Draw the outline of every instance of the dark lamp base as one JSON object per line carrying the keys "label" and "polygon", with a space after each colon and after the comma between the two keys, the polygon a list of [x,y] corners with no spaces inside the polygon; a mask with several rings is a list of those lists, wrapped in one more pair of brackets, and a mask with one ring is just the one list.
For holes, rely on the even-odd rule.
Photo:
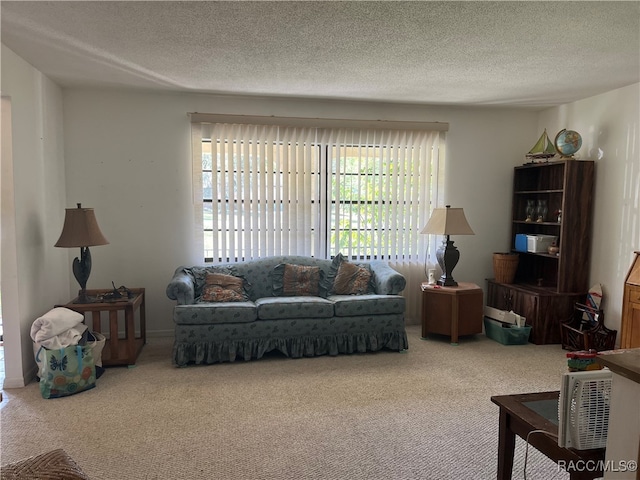
{"label": "dark lamp base", "polygon": [[460,256],[458,249],[452,244],[455,242],[451,241],[448,234],[436,252],[436,258],[443,272],[441,277],[437,282],[438,285],[443,286],[458,286],[458,283],[453,279],[452,272],[457,264]]}
{"label": "dark lamp base", "polygon": [[458,284],[453,278],[449,278],[447,279],[444,275],[437,281],[437,285],[444,286],[458,286]]}
{"label": "dark lamp base", "polygon": [[88,295],[87,296],[86,291],[79,291],[78,298],[74,299],[72,303],[77,304],[82,304],[99,303],[100,301],[97,297]]}

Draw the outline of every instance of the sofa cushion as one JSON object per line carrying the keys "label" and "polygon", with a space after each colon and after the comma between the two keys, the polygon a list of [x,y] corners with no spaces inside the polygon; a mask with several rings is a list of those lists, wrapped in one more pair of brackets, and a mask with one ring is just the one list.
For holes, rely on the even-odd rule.
{"label": "sofa cushion", "polygon": [[404,297],[396,295],[388,295],[369,294],[356,296],[350,295],[332,295],[327,298],[334,303],[335,315],[339,317],[369,315],[394,314],[400,314],[404,313],[405,307],[405,301]]}
{"label": "sofa cushion", "polygon": [[334,314],[334,307],[333,302],[327,300],[319,297],[303,296],[292,296],[288,297],[267,297],[256,300],[257,314],[259,320],[282,319],[309,318],[331,318]]}
{"label": "sofa cushion", "polygon": [[321,286],[324,275],[323,271],[317,266],[308,266],[283,263],[275,267],[273,273],[273,292],[274,296],[326,296],[326,292]]}
{"label": "sofa cushion", "polygon": [[241,323],[254,322],[257,318],[257,312],[256,305],[250,301],[245,302],[199,303],[188,305],[179,305],[174,308],[174,322],[177,324],[189,325],[196,324],[210,324]]}

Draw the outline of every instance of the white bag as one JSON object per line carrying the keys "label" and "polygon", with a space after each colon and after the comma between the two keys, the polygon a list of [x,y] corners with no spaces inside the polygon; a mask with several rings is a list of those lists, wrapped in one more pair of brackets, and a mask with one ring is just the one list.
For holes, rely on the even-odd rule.
{"label": "white bag", "polygon": [[97,367],[102,367],[102,352],[106,342],[106,338],[102,333],[92,331],[88,333],[96,339],[94,341],[90,340],[87,342],[87,346],[92,347],[94,362]]}

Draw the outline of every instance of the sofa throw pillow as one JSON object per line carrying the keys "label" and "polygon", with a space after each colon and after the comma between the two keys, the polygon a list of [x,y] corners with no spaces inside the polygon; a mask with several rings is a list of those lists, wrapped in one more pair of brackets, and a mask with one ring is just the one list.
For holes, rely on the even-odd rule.
{"label": "sofa throw pillow", "polygon": [[371,273],[369,269],[363,266],[359,266],[349,262],[343,262],[340,266],[334,281],[333,292],[339,295],[362,295],[368,293],[370,290]]}
{"label": "sofa throw pillow", "polygon": [[235,289],[242,292],[244,285],[244,279],[237,277],[233,275],[215,272],[208,272],[205,278],[205,285],[219,285],[225,288]]}
{"label": "sofa throw pillow", "polygon": [[372,280],[372,273],[368,265],[360,265],[348,262],[346,258],[339,252],[334,258],[330,269],[328,291],[333,294],[342,295],[361,295],[374,292],[371,282]]}
{"label": "sofa throw pillow", "polygon": [[274,269],[273,278],[273,290],[274,296],[326,296],[326,292],[321,286],[321,282],[324,276],[320,267],[289,264],[278,264]]}
{"label": "sofa throw pillow", "polygon": [[244,287],[244,280],[241,278],[225,274],[208,272],[206,276],[204,285],[200,299],[201,302],[240,302],[248,300]]}
{"label": "sofa throw pillow", "polygon": [[204,286],[206,285],[206,276],[210,273],[219,273],[229,275],[233,275],[233,272],[231,268],[226,266],[212,266],[210,267],[198,267],[182,268],[182,270],[192,278],[194,283],[194,298],[199,302],[202,295]]}
{"label": "sofa throw pillow", "polygon": [[224,289],[217,285],[205,285],[200,299],[200,303],[225,302],[241,302],[246,300],[242,294],[236,291],[229,289]]}

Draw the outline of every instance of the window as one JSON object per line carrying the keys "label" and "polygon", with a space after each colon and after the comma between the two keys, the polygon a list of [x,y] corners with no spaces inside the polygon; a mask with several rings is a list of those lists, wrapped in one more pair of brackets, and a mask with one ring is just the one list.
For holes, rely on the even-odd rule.
{"label": "window", "polygon": [[320,149],[313,131],[249,125],[215,125],[210,134],[201,138],[202,204],[205,261],[240,261],[244,259],[282,254],[319,255],[319,205]]}
{"label": "window", "polygon": [[377,259],[423,263],[429,236],[419,234],[436,203],[439,180],[439,159],[443,144],[443,135],[440,131],[297,127],[270,125],[218,123],[194,123],[194,177],[201,187],[194,190],[194,203],[199,202],[202,225],[204,258],[206,262],[228,262],[273,255],[302,255],[330,258],[338,252],[355,259]]}
{"label": "window", "polygon": [[370,131],[366,132],[355,132],[354,138],[331,142],[327,147],[327,162],[329,175],[327,229],[329,252],[348,252],[352,258],[369,259],[400,259],[415,260],[425,251],[417,233],[428,218],[437,189],[432,182],[437,178],[433,164],[438,158],[438,146],[431,143],[424,132]]}

